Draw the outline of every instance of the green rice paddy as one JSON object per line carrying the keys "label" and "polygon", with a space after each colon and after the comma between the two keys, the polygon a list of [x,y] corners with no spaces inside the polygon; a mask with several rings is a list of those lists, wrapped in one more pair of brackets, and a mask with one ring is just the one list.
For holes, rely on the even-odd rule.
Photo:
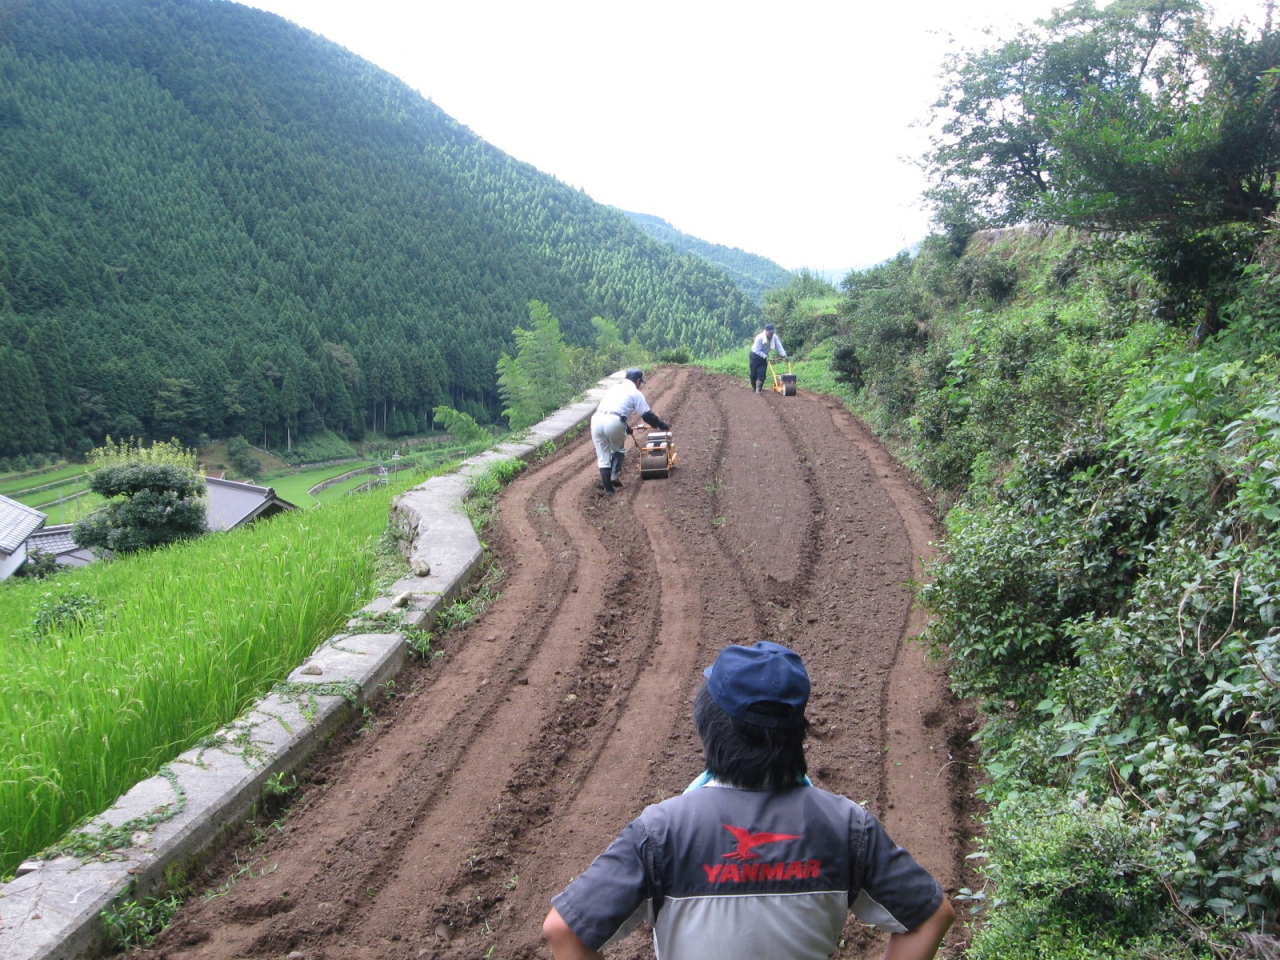
{"label": "green rice paddy", "polygon": [[[468,446],[437,444],[402,459],[387,484],[353,497],[349,490],[373,478],[365,474],[321,492],[319,502],[305,491],[324,479],[357,469],[359,463],[342,464],[261,481],[301,509],[243,528],[150,552],[62,572],[47,582],[12,578],[0,584],[0,877],[8,876],[21,861],[58,842],[74,825],[103,811],[137,782],[241,714],[346,622],[377,591],[377,542],[386,529],[391,498],[489,445],[488,440]],[[32,484],[30,476],[9,486],[16,492]]]}
{"label": "green rice paddy", "polygon": [[343,624],[373,591],[375,543],[386,527],[391,488],[383,489],[150,553],[92,565],[47,581],[8,581],[0,591],[0,875],[7,875],[22,859],[57,841],[73,824],[110,806],[118,796],[184,749],[234,719]]}

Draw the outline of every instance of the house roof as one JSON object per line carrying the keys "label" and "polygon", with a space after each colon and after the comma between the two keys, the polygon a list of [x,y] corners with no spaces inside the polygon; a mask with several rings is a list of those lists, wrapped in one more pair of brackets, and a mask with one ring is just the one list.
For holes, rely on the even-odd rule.
{"label": "house roof", "polygon": [[48,526],[30,535],[27,540],[28,550],[38,550],[47,554],[57,555],[78,549],[73,538],[71,523],[53,526]]}
{"label": "house roof", "polygon": [[45,524],[47,517],[41,512],[0,494],[0,553],[11,555],[18,551],[31,533],[39,529]]}
{"label": "house roof", "polygon": [[30,553],[38,551],[55,557],[60,565],[67,566],[83,566],[97,559],[95,551],[90,548],[81,547],[76,544],[73,537],[73,524],[47,526],[32,534],[27,540],[27,546]]}
{"label": "house roof", "polygon": [[211,531],[231,529],[265,514],[298,509],[295,505],[276,496],[272,488],[206,476],[207,492],[207,515],[206,526]]}

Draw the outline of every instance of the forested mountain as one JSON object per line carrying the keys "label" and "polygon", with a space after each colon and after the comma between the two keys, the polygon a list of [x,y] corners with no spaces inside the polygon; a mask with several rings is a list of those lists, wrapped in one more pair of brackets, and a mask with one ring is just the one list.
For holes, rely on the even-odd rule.
{"label": "forested mountain", "polygon": [[787,283],[791,275],[786,269],[764,257],[741,250],[710,243],[679,231],[666,221],[654,215],[626,212],[626,216],[648,235],[678,252],[704,260],[726,273],[739,289],[756,303],[762,303],[766,291]]}
{"label": "forested mountain", "polygon": [[235,435],[273,444],[326,427],[354,437],[369,429],[409,432],[423,425],[433,406],[444,403],[488,421],[501,410],[494,364],[537,299],[559,317],[568,342],[591,343],[597,314],[652,349],[684,344],[696,352],[736,343],[758,321],[758,310],[723,274],[649,239],[618,212],[493,148],[406,85],[343,49],[274,15],[219,0],[3,0],[0,17],[0,456],[86,446],[106,435],[166,438]]}

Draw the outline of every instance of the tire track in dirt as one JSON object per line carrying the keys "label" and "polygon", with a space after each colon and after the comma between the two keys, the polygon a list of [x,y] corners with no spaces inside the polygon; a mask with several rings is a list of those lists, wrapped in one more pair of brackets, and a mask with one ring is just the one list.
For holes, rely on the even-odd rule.
{"label": "tire track in dirt", "polygon": [[[615,498],[602,497],[589,439],[585,435],[522,474],[504,493],[490,542],[505,573],[501,597],[479,621],[442,639],[438,659],[410,667],[361,730],[347,731],[312,769],[283,831],[250,850],[231,847],[207,871],[217,899],[192,902],[144,957],[222,960],[294,956],[294,960],[548,957],[538,933],[550,896],[592,859],[643,806],[680,791],[702,767],[689,705],[705,667],[725,643],[774,639],[802,652],[814,679],[810,772],[819,785],[854,797],[888,820],[909,809],[903,830],[921,816],[943,826],[909,845],[931,868],[959,862],[963,811],[945,791],[919,791],[924,807],[906,804],[888,767],[896,762],[895,724],[924,724],[923,713],[892,720],[891,674],[919,668],[898,652],[910,612],[910,581],[921,504],[887,490],[880,449],[841,411],[816,396],[755,396],[741,380],[668,367],[645,381],[650,402],[674,424],[680,461],[668,479],[641,482],[633,471]],[[839,958],[875,956],[877,939],[852,922]],[[610,954],[623,960],[652,957],[651,945],[637,934]],[[955,734],[954,706],[943,703],[927,736]]]}
{"label": "tire track in dirt", "polygon": [[[213,951],[267,955],[292,948],[306,932],[337,936],[348,926],[367,923],[386,929],[421,926],[422,904],[419,891],[406,898],[382,893],[402,869],[476,867],[475,830],[458,829],[476,812],[466,793],[450,790],[454,781],[475,785],[484,796],[496,795],[529,743],[511,742],[512,735],[530,736],[523,724],[503,724],[500,705],[514,700],[518,709],[559,686],[569,686],[574,670],[557,682],[560,666],[578,661],[545,640],[557,617],[576,614],[562,609],[568,600],[592,609],[590,573],[576,582],[580,553],[587,555],[589,569],[602,570],[603,548],[588,524],[560,525],[556,516],[577,517],[573,509],[556,509],[556,500],[571,501],[587,485],[576,462],[563,460],[544,469],[547,475],[528,496],[511,499],[503,508],[508,514],[520,513],[508,552],[516,563],[529,566],[526,578],[514,572],[506,583],[510,603],[480,628],[465,630],[441,651],[450,669],[434,672],[425,691],[414,695],[429,699],[429,709],[416,711],[395,737],[415,746],[391,755],[376,745],[352,768],[341,771],[344,793],[331,802],[324,795],[305,825],[297,818],[300,855],[289,858],[298,870],[274,870],[256,881],[253,896],[238,904],[215,929]],[[377,812],[366,829],[351,831],[327,807],[345,806],[347,819],[374,808]],[[333,896],[334,881],[363,891],[361,898]],[[347,956],[361,955],[353,945]]]}
{"label": "tire track in dirt", "polygon": [[[945,671],[939,663],[931,662],[918,638],[927,625],[927,612],[918,605],[912,605],[886,693],[885,714],[886,761],[884,783],[888,799],[883,819],[895,838],[907,848],[942,854],[933,860],[928,852],[920,858],[944,885],[953,890],[967,883],[971,869],[967,862],[968,806],[976,789],[972,779],[976,750],[971,738],[978,728],[978,718],[971,706],[957,702],[948,689]],[[933,540],[939,535],[930,504],[902,467],[875,439],[868,428],[834,401],[826,401],[834,428],[863,452],[902,521],[911,547],[913,581],[924,582],[926,564],[939,554]],[[954,817],[939,817],[933,812],[948,805],[954,806]]]}
{"label": "tire track in dirt", "polygon": [[[431,813],[437,829],[415,833],[405,853],[407,862],[440,862],[444,881],[431,893],[436,901],[434,912],[423,914],[422,890],[408,890],[399,898],[378,897],[364,922],[374,929],[402,930],[412,941],[426,939],[442,923],[456,935],[487,914],[496,901],[483,891],[488,881],[513,875],[511,846],[518,833],[510,826],[511,812],[528,805],[521,796],[527,781],[520,759],[554,741],[568,721],[560,710],[547,711],[549,691],[551,704],[575,702],[582,694],[576,681],[588,668],[589,642],[581,633],[555,629],[563,620],[579,621],[595,610],[592,594],[608,589],[604,544],[572,507],[586,485],[576,464],[565,460],[549,473],[522,505],[520,496],[504,504],[503,513],[512,518],[521,512],[529,530],[556,529],[563,535],[535,545],[522,538],[517,544],[529,550],[526,561],[531,575],[521,580],[521,589],[463,635],[464,649],[530,650],[529,657],[504,656],[511,674],[487,712],[485,726],[460,738],[463,756],[449,778],[465,787],[454,792]],[[557,567],[572,568],[571,577],[546,577],[547,546]],[[497,798],[497,802],[477,804],[476,797]],[[522,719],[542,715],[540,726]],[[492,673],[481,677],[479,684],[493,683]],[[562,752],[573,746],[560,738]]]}
{"label": "tire track in dirt", "polygon": [[[501,899],[503,914],[541,920],[552,894],[608,841],[617,828],[617,810],[635,803],[649,777],[651,743],[676,721],[668,708],[671,683],[684,683],[693,665],[690,651],[695,649],[696,607],[671,578],[672,547],[660,528],[641,521],[632,512],[652,484],[640,482],[633,449],[621,491],[611,502],[592,490],[579,504],[582,509],[601,518],[604,539],[618,551],[609,559],[622,587],[607,598],[596,618],[591,644],[607,644],[613,660],[627,660],[630,666],[610,673],[611,688],[590,723],[598,735],[550,772],[544,756],[531,758],[530,774],[541,773],[544,781],[558,777],[560,783],[543,786],[544,802],[522,818],[522,842],[513,847],[513,872],[501,893],[490,888],[488,896]],[[526,924],[510,932],[511,940],[503,946],[503,956],[536,956],[541,945],[538,924]],[[661,379],[648,390],[655,405],[669,419],[681,416],[680,408],[662,404],[665,393],[682,385],[687,373]],[[469,940],[453,944],[445,956],[475,956],[479,946]],[[674,607],[665,600],[674,593],[677,598]],[[625,631],[611,628],[625,622]]]}
{"label": "tire track in dirt", "polygon": [[[580,683],[566,700],[574,706],[558,711],[505,791],[505,798],[490,818],[488,834],[503,838],[509,872],[497,877],[492,872],[459,890],[448,921],[456,939],[431,956],[476,956],[477,944],[505,925],[507,917],[545,911],[553,889],[546,886],[554,853],[571,862],[594,855],[598,841],[576,815],[603,806],[613,815],[612,796],[592,798],[594,771],[602,767],[613,771],[605,782],[627,776],[627,757],[637,750],[618,747],[615,732],[624,728],[637,687],[642,698],[653,696],[649,679],[653,672],[652,610],[657,609],[660,583],[654,572],[654,550],[642,531],[621,510],[621,502],[640,488],[639,480],[626,480],[620,493],[610,500],[601,497],[593,477],[576,500],[579,511],[593,521],[606,549],[599,566],[610,571],[609,583],[600,597],[585,589],[583,602],[595,613],[584,659],[574,672],[580,678],[591,677],[590,685]],[[527,925],[511,932],[504,956],[535,956],[541,940]],[[673,382],[661,379],[648,390],[656,406],[688,376],[679,372]],[[600,760],[606,750],[613,750],[613,760]],[[530,846],[530,857],[521,855]]]}

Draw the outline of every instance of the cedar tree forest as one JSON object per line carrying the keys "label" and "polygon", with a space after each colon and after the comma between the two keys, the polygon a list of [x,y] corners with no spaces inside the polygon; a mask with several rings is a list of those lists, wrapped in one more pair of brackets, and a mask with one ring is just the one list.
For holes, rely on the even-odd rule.
{"label": "cedar tree forest", "polygon": [[403,83],[339,47],[274,15],[219,0],[5,0],[0,10],[0,457],[39,452],[83,453],[106,436],[160,439],[238,436],[276,448],[327,429],[354,440],[373,430],[395,436],[427,429],[435,406],[447,406],[492,423],[502,411],[495,366],[537,300],[559,318],[567,344],[593,344],[597,316],[649,350],[682,347],[696,356],[737,344],[760,319],[759,309],[721,271],[648,238],[623,214],[496,150]]}

